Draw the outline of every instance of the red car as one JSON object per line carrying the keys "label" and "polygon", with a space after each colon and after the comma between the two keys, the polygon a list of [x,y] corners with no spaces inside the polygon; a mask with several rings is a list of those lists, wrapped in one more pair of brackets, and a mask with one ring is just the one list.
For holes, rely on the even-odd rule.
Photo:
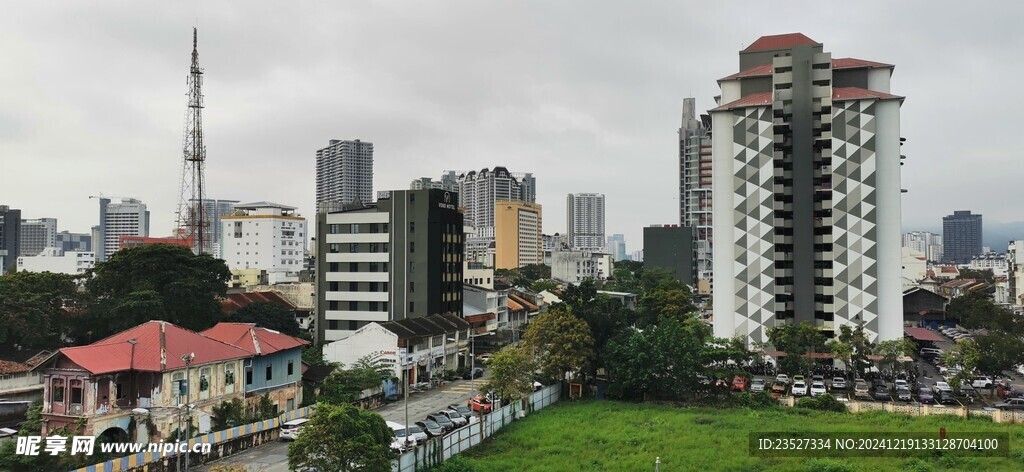
{"label": "red car", "polygon": [[749,381],[747,378],[740,376],[735,376],[731,386],[731,390],[741,392],[746,391],[749,387]]}
{"label": "red car", "polygon": [[472,411],[477,412],[484,414],[490,413],[492,410],[492,405],[490,401],[489,402],[485,396],[477,395],[467,401],[467,405]]}
{"label": "red car", "polygon": [[1004,399],[1016,397],[1020,396],[1020,393],[1015,390],[1012,386],[1004,383],[997,384],[996,393],[999,398]]}

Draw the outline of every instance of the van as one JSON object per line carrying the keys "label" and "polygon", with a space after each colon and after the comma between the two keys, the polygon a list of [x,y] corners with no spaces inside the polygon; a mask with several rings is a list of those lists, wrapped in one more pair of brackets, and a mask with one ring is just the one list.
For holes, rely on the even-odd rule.
{"label": "van", "polygon": [[920,357],[937,357],[942,355],[943,351],[939,349],[935,348],[920,348]]}

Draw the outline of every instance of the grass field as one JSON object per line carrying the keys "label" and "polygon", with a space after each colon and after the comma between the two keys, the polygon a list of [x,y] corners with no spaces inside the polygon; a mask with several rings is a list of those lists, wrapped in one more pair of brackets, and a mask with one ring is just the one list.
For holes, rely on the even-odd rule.
{"label": "grass field", "polygon": [[[667,406],[593,401],[572,403],[563,401],[508,426],[491,439],[464,454],[472,468],[480,472],[521,470],[546,471],[606,470],[611,471],[653,471],[656,456],[661,458],[661,471],[718,470],[741,471],[933,471],[954,470],[987,471],[1024,470],[1024,440],[1024,425],[995,424],[985,419],[965,419],[949,416],[912,417],[881,412],[864,414],[829,413],[798,409],[754,410],[742,409],[676,408]],[[1009,432],[1011,441],[1009,457],[966,457],[947,454],[923,457],[793,458],[762,458],[748,454],[748,433],[755,432],[821,431],[826,432],[937,432],[943,426],[949,432]]]}

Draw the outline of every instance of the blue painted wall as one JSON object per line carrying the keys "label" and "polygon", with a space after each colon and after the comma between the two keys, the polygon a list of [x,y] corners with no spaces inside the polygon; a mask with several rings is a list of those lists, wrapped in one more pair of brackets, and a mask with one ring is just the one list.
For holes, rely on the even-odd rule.
{"label": "blue painted wall", "polygon": [[[277,352],[269,355],[252,358],[252,384],[246,378],[245,392],[248,393],[263,389],[301,381],[301,346],[291,349]],[[271,366],[272,376],[269,382],[266,377],[267,365]],[[288,362],[292,362],[293,367],[292,374],[288,375]],[[296,403],[301,400],[296,399]]]}

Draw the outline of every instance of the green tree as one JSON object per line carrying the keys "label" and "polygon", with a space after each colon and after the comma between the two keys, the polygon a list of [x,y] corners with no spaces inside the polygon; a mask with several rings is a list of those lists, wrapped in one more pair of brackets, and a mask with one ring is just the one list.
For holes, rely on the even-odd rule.
{"label": "green tree", "polygon": [[594,341],[594,355],[591,365],[591,373],[594,369],[605,366],[606,347],[609,341],[624,331],[629,325],[631,314],[619,301],[604,294],[597,294],[591,302],[572,308],[570,312],[587,323]]}
{"label": "green tree", "polygon": [[711,336],[711,330],[702,322],[695,319],[682,320],[671,317],[664,317],[643,331],[635,329],[611,341],[608,346],[608,367],[611,384],[608,394],[626,399],[638,399],[679,400],[699,389],[698,374],[705,371],[705,343]]}
{"label": "green tree", "polygon": [[809,322],[805,321],[798,323],[783,323],[768,329],[767,336],[772,345],[778,350],[788,354],[779,359],[780,368],[791,375],[809,373],[813,364],[813,359],[805,355],[815,352],[823,352],[825,348],[825,337],[818,328]]}
{"label": "green tree", "polygon": [[652,291],[645,293],[640,300],[636,321],[636,325],[642,328],[656,322],[661,317],[671,317],[682,320],[694,317],[697,313],[697,308],[692,302],[692,294],[687,286],[673,287],[669,284],[656,286]]}
{"label": "green tree", "polygon": [[70,334],[74,315],[81,309],[83,298],[78,289],[75,276],[50,273],[18,272],[0,277],[0,344],[17,344],[25,348],[52,349],[62,347],[62,338]]}
{"label": "green tree", "polygon": [[976,368],[979,373],[991,376],[1002,376],[1003,372],[1015,370],[1018,365],[1024,364],[1024,339],[1017,335],[996,330],[991,330],[986,334],[976,334],[973,342],[977,347],[979,353]]}
{"label": "green tree", "polygon": [[82,326],[88,339],[95,340],[153,319],[161,319],[195,331],[206,329],[222,318],[219,300],[224,297],[230,273],[223,261],[206,254],[196,256],[187,247],[157,244],[121,250],[115,253],[105,262],[101,262],[90,271],[86,286],[95,300],[90,306]]}
{"label": "green tree", "polygon": [[911,357],[916,349],[916,344],[908,338],[899,338],[880,342],[876,344],[872,350],[877,355],[882,356],[882,362],[892,368],[896,368],[899,357]]}
{"label": "green tree", "polygon": [[254,302],[238,310],[228,317],[228,321],[240,323],[253,323],[261,327],[278,331],[291,336],[299,336],[300,328],[292,311],[280,304],[269,302]]}
{"label": "green tree", "polygon": [[491,376],[483,385],[483,391],[495,393],[500,399],[510,401],[517,401],[529,396],[533,390],[533,377],[535,369],[535,365],[530,356],[523,348],[515,345],[510,345],[503,348],[493,355],[489,361],[488,366],[491,372]]}
{"label": "green tree", "polygon": [[326,365],[327,363],[323,356],[323,343],[310,342],[311,343],[303,347],[302,356],[302,362],[308,365],[313,366]]}
{"label": "green tree", "polygon": [[871,344],[862,326],[858,325],[852,328],[848,325],[841,325],[839,336],[828,341],[827,348],[834,358],[843,362],[847,369],[853,372],[855,376],[860,377],[865,369],[870,365],[867,357],[871,352]]}
{"label": "green tree", "polygon": [[1024,321],[1007,308],[995,304],[992,298],[985,293],[973,292],[966,295],[954,298],[947,307],[946,311],[948,316],[959,321],[959,324],[968,329],[977,329],[982,328],[1024,335]]}
{"label": "green tree", "polygon": [[537,293],[545,291],[549,291],[550,292],[555,290],[558,288],[558,284],[551,280],[546,279],[542,279],[533,282],[529,287],[530,291]]}
{"label": "green tree", "polygon": [[559,306],[540,315],[529,324],[523,338],[523,347],[535,354],[539,368],[546,380],[559,381],[564,380],[566,372],[574,375],[580,373],[592,362],[594,355],[594,340],[589,326],[585,321],[575,316],[565,307]]}
{"label": "green tree", "polygon": [[304,470],[311,467],[321,471],[390,471],[392,455],[390,447],[394,434],[379,414],[344,404],[337,405],[324,403],[319,403],[315,412],[303,427],[302,432],[290,446],[288,452],[288,461],[290,470]]}
{"label": "green tree", "polygon": [[947,380],[952,388],[958,388],[965,383],[970,383],[970,379],[974,374],[978,366],[981,354],[977,344],[969,340],[958,340],[953,348],[946,351],[942,354],[941,359],[946,366],[961,366],[961,371]]}
{"label": "green tree", "polygon": [[570,310],[578,310],[588,305],[597,295],[597,290],[593,279],[588,278],[583,280],[580,284],[567,284],[560,297],[562,303],[568,306]]}
{"label": "green tree", "polygon": [[338,369],[334,370],[324,381],[320,388],[319,401],[337,405],[346,404],[359,400],[360,395],[363,390],[380,386],[382,381],[391,378],[393,374],[390,369],[385,367],[379,360],[365,356],[356,361],[350,369],[342,369],[340,365]]}

